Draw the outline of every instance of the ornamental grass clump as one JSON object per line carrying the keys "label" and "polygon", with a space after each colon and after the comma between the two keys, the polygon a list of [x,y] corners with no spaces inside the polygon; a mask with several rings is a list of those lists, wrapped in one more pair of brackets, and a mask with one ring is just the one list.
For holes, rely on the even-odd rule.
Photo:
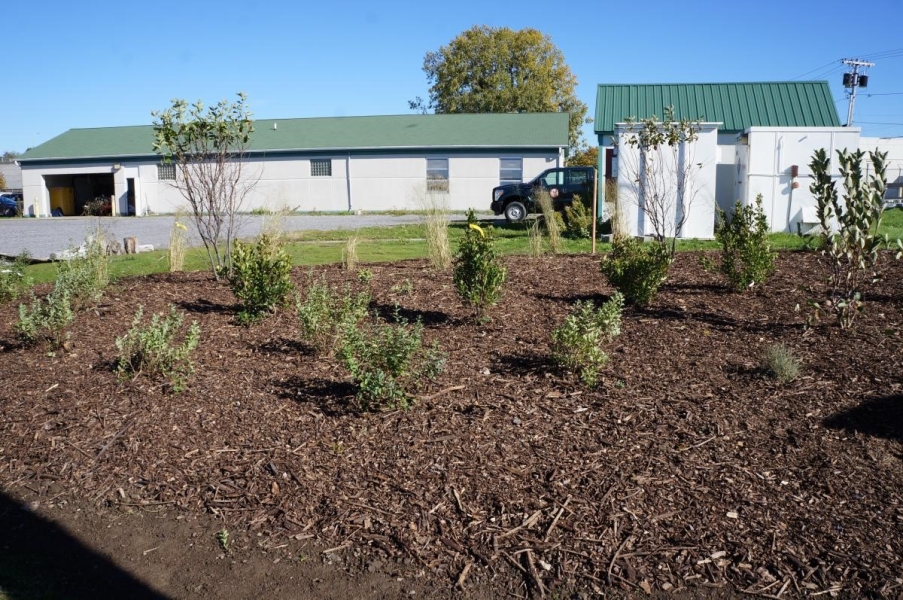
{"label": "ornamental grass clump", "polygon": [[338,352],[339,361],[347,369],[358,388],[357,400],[361,410],[406,409],[414,405],[413,392],[427,380],[434,379],[444,368],[446,357],[435,344],[428,347],[423,344],[423,325],[419,320],[412,324],[398,314],[397,308],[393,325],[377,317],[356,325],[346,324]]}
{"label": "ornamental grass clump", "polygon": [[230,286],[241,306],[236,318],[240,324],[248,325],[263,318],[277,307],[284,304],[293,286],[291,278],[291,261],[277,240],[268,234],[262,234],[253,245],[236,241],[232,254],[232,272],[228,277]]}
{"label": "ornamental grass clump", "polygon": [[596,385],[599,371],[609,360],[602,347],[619,335],[621,330],[621,317],[624,304],[624,296],[617,292],[598,309],[591,301],[578,301],[563,323],[552,333],[552,355],[556,363],[566,370],[577,373],[581,381],[586,385],[592,387]]}
{"label": "ornamental grass clump", "polygon": [[554,209],[553,199],[547,189],[540,188],[535,191],[535,201],[540,208],[542,215],[542,221],[546,231],[550,251],[554,254],[558,254],[562,251],[561,232],[563,225],[560,215]]}
{"label": "ornamental grass clump", "polygon": [[[116,371],[122,375],[136,377],[142,374],[155,378],[164,378],[168,380],[172,390],[178,392],[184,390],[188,379],[195,369],[190,357],[198,345],[200,337],[200,328],[197,321],[193,321],[186,333],[181,334],[184,316],[171,305],[169,315],[154,314],[148,324],[142,325],[143,307],[139,306],[130,329],[125,336],[117,338],[115,342],[118,352]],[[176,341],[181,336],[181,342]]]}
{"label": "ornamental grass clump", "polygon": [[741,291],[763,283],[774,270],[774,262],[776,253],[771,250],[769,242],[769,226],[762,207],[762,195],[758,194],[755,206],[745,206],[738,200],[733,215],[728,219],[724,211],[718,210],[719,219],[715,229],[715,238],[722,247],[720,270],[734,290]]}
{"label": "ornamental grass clump", "polygon": [[780,344],[776,344],[768,347],[763,358],[763,366],[765,370],[782,384],[791,382],[796,379],[799,373],[801,365],[800,361],[787,346]]}
{"label": "ornamental grass clump", "polygon": [[478,225],[473,209],[467,212],[467,228],[461,241],[454,264],[454,284],[465,305],[470,306],[478,320],[483,321],[486,316],[486,310],[497,303],[501,296],[506,274],[506,270],[497,255],[491,227],[482,228]]}

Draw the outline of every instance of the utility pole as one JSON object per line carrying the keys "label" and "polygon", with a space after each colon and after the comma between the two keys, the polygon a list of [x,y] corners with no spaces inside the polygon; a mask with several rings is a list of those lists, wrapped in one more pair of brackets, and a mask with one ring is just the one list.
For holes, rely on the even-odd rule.
{"label": "utility pole", "polygon": [[852,126],[855,101],[858,87],[867,87],[868,81],[868,75],[860,75],[859,72],[860,67],[868,68],[874,66],[874,63],[855,59],[843,59],[839,62],[853,67],[853,71],[844,73],[843,78],[843,84],[845,88],[849,88],[848,95],[849,100],[848,113],[846,125],[848,127]]}

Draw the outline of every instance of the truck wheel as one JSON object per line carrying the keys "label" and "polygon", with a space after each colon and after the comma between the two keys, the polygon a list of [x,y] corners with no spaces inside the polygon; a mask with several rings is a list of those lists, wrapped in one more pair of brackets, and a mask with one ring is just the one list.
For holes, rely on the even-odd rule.
{"label": "truck wheel", "polygon": [[506,205],[504,211],[504,216],[509,223],[515,223],[523,221],[526,217],[527,213],[525,206],[521,202],[513,201]]}

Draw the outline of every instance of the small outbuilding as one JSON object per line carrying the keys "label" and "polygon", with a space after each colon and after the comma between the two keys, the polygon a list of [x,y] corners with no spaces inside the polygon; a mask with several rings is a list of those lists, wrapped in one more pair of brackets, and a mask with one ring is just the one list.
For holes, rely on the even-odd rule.
{"label": "small outbuilding", "polygon": [[[531,114],[457,114],[308,118],[255,121],[242,177],[255,184],[242,209],[332,212],[406,210],[423,208],[426,202],[441,202],[452,210],[485,209],[490,205],[492,188],[503,183],[526,181],[548,168],[563,166],[568,142],[568,113],[535,113]],[[28,216],[80,215],[91,202],[110,200],[112,214],[139,215],[176,212],[186,205],[175,185],[178,170],[153,152],[153,126],[72,129],[20,156],[25,210]]]}
{"label": "small outbuilding", "polygon": [[687,221],[679,237],[712,237],[716,206],[729,213],[737,200],[749,204],[761,193],[772,231],[795,231],[804,225],[814,201],[808,190],[809,163],[815,150],[824,147],[835,157],[835,149],[859,149],[859,129],[841,127],[834,100],[826,81],[783,82],[598,85],[594,128],[600,145],[599,162],[600,175],[617,182],[620,203],[631,218],[625,223],[632,235],[650,234],[640,207],[644,201],[634,193],[638,171],[631,167],[630,152],[622,143],[627,120],[662,116],[667,107],[673,108],[674,118],[701,122],[698,140],[679,149],[681,156],[692,156],[696,169]]}

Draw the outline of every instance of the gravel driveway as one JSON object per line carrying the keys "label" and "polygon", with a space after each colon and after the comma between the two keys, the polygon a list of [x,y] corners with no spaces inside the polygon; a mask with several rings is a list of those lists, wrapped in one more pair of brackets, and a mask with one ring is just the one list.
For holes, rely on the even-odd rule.
{"label": "gravel driveway", "polygon": [[[27,249],[34,259],[47,260],[52,253],[63,251],[72,244],[80,244],[91,230],[99,223],[108,231],[112,238],[120,241],[125,237],[136,237],[139,244],[151,244],[157,249],[167,248],[175,216],[154,216],[149,217],[83,217],[8,219],[0,219],[0,256],[15,256]],[[362,227],[396,225],[421,222],[422,217],[418,215],[324,215],[320,216],[301,215],[284,217],[281,221],[284,231],[315,230],[354,230]],[[254,236],[259,232],[265,216],[243,215],[240,233],[242,237]],[[193,245],[200,244],[197,235],[189,225]],[[452,215],[451,219],[462,219],[461,215]]]}

